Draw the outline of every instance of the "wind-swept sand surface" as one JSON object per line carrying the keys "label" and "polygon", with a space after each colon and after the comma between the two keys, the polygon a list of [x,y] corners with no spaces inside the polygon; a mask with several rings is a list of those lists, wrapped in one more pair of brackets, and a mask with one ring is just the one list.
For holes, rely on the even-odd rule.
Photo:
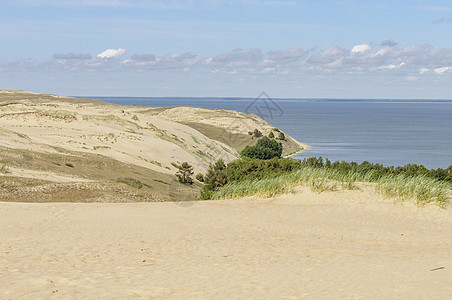
{"label": "wind-swept sand surface", "polygon": [[207,201],[178,205],[174,203],[50,203],[40,204],[18,203],[0,203],[0,299],[112,299],[140,298],[173,299],[332,299],[452,299],[452,214],[450,209],[444,210],[431,206],[420,208],[408,203],[399,205],[366,191],[326,192],[319,195],[306,190],[294,195],[286,195],[273,199],[250,198],[237,200]]}

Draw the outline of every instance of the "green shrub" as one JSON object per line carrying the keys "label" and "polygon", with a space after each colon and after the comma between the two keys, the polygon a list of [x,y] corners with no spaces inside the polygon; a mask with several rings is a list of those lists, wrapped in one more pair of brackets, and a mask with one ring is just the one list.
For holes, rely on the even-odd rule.
{"label": "green shrub", "polygon": [[223,160],[219,160],[215,164],[211,164],[207,173],[204,177],[204,184],[203,191],[206,196],[209,191],[215,191],[231,182],[247,180],[247,179],[254,180],[270,177],[276,177],[301,168],[301,163],[297,160],[275,158],[268,160],[253,159],[244,157],[226,165]]}
{"label": "green shrub", "polygon": [[282,144],[274,140],[270,140],[268,137],[264,137],[258,140],[256,146],[247,146],[242,150],[241,155],[243,157],[261,159],[265,160],[275,158],[280,158],[282,153]]}

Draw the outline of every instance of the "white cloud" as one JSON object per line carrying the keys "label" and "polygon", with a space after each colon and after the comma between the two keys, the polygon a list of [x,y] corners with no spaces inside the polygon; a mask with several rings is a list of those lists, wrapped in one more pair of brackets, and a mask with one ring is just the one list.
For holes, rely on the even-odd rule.
{"label": "white cloud", "polygon": [[117,49],[108,49],[97,55],[98,58],[106,59],[113,58],[118,58],[122,56],[126,53],[126,50],[121,48]]}
{"label": "white cloud", "polygon": [[393,64],[381,66],[380,65],[379,69],[384,70],[392,70],[399,69],[404,66],[407,65],[403,62],[397,65]]}
{"label": "white cloud", "polygon": [[323,64],[328,64],[333,63],[337,60],[347,56],[350,52],[336,45],[332,45],[334,46],[331,46],[327,49],[318,53],[316,53],[312,55],[308,58],[308,62],[310,63]]}
{"label": "white cloud", "polygon": [[318,75],[331,74],[339,74],[358,75],[384,72],[393,76],[400,76],[401,81],[409,76],[418,76],[423,73],[452,75],[452,48],[436,49],[427,44],[416,44],[405,47],[399,47],[387,41],[386,46],[371,46],[367,44],[356,45],[351,49],[345,49],[335,45],[323,50],[305,50],[298,48],[270,51],[263,53],[261,49],[237,49],[223,53],[215,53],[209,56],[198,56],[189,52],[173,53],[157,56],[151,53],[139,54],[133,53],[129,58],[125,58],[126,49],[108,49],[96,55],[71,53],[65,54],[55,54],[52,59],[46,62],[40,62],[28,60],[0,64],[0,70],[33,71],[44,69],[73,72],[117,70],[124,70],[142,72],[152,72],[158,70],[168,70],[183,73],[188,71],[193,74],[197,72],[227,74],[237,73],[241,76],[249,75],[258,76],[263,73],[300,75],[305,74],[313,78]]}
{"label": "white cloud", "polygon": [[452,67],[439,67],[441,68],[435,68],[434,71],[436,74],[442,74],[452,69]]}
{"label": "white cloud", "polygon": [[352,48],[351,53],[364,53],[372,50],[371,46],[368,44],[359,44],[361,45],[357,45]]}

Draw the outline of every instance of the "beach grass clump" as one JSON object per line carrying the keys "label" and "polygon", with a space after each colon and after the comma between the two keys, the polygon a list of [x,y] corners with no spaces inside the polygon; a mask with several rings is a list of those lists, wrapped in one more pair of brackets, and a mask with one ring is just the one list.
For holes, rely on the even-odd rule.
{"label": "beach grass clump", "polygon": [[402,200],[411,199],[415,199],[417,204],[421,206],[431,202],[436,202],[439,206],[444,207],[449,201],[448,197],[451,190],[451,185],[446,182],[442,182],[436,179],[423,175],[417,176],[393,175],[389,175],[380,178],[377,182],[376,189],[377,191],[386,197],[391,198],[396,198]]}
{"label": "beach grass clump", "polygon": [[234,181],[225,185],[212,193],[211,198],[212,199],[236,198],[255,195],[267,197],[272,197],[281,194],[291,192],[296,185],[306,185],[310,187],[313,192],[320,193],[326,191],[333,191],[337,190],[338,183],[342,180],[350,180],[349,178],[333,170],[309,168],[303,168],[303,169],[277,176],[273,176],[269,175],[263,178],[257,178],[245,180]]}

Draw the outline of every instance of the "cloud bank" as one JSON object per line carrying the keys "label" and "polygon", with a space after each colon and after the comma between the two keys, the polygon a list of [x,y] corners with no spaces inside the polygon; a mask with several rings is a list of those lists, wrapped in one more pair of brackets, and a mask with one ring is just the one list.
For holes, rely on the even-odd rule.
{"label": "cloud bank", "polygon": [[171,53],[159,56],[152,53],[134,53],[130,57],[126,57],[127,50],[122,48],[114,49],[107,49],[96,55],[71,53],[57,53],[52,56],[52,60],[44,62],[28,60],[0,63],[0,69],[5,70],[38,70],[44,67],[48,70],[85,71],[122,70],[142,72],[151,72],[155,70],[165,70],[185,72],[196,72],[234,74],[272,74],[276,75],[293,74],[310,74],[314,76],[325,74],[357,74],[390,72],[404,76],[435,75],[452,74],[452,48],[435,49],[430,44],[415,44],[404,47],[398,47],[396,42],[388,40],[381,43],[379,47],[373,47],[369,44],[358,44],[348,49],[333,45],[325,49],[308,50],[299,48],[294,48],[283,50],[264,51],[258,48],[250,49],[234,49],[230,51],[207,56],[200,56],[189,52]]}

